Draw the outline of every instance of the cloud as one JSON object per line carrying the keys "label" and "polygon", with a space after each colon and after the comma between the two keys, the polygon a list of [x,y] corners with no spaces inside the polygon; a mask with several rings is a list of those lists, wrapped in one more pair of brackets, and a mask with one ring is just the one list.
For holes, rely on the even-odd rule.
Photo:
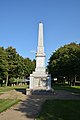
{"label": "cloud", "polygon": [[36,53],[36,51],[35,50],[31,50],[30,53]]}

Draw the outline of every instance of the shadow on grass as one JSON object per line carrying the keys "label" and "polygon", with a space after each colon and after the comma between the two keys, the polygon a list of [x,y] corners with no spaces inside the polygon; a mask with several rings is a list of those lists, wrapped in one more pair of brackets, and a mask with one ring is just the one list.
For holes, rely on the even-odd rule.
{"label": "shadow on grass", "polygon": [[44,101],[46,101],[42,99],[44,98],[39,96],[35,96],[31,95],[33,96],[28,96],[28,98],[26,100],[22,101],[22,102],[19,107],[19,108],[14,109],[17,111],[19,111],[26,114],[24,115],[28,118],[34,118],[39,116],[40,108],[43,102]]}
{"label": "shadow on grass", "polygon": [[[19,106],[20,107],[18,107],[13,110],[19,111],[23,113],[24,113],[27,118],[33,118],[34,119],[38,117],[41,110],[42,104],[47,100],[51,100],[52,98],[52,101],[61,100],[71,100],[75,99],[76,100],[80,100],[80,96],[77,96],[70,93],[71,92],[61,91],[60,90],[58,91],[57,89],[56,94],[51,94],[53,95],[47,94],[49,95],[42,94],[36,95],[38,94],[27,96],[26,100],[23,100]],[[48,119],[39,119],[42,120],[50,120]],[[46,106],[45,110],[47,108]],[[48,108],[51,109],[53,108]],[[58,120],[60,119],[55,119]],[[61,118],[60,120],[62,120]]]}
{"label": "shadow on grass", "polygon": [[80,101],[79,100],[75,101],[77,100],[53,100],[55,101],[51,100],[48,100],[43,104],[42,109],[42,110],[38,118],[36,119],[39,120],[79,120],[80,118]]}
{"label": "shadow on grass", "polygon": [[[50,95],[46,95],[40,94],[39,96],[39,94],[27,96],[25,100],[24,99],[18,107],[14,107],[15,112],[16,111],[19,111],[25,115],[26,117],[35,119],[36,118],[38,117],[43,103],[45,102],[45,100],[49,99],[53,99],[53,101],[56,100],[68,99],[66,100],[75,99],[73,98],[77,99],[76,98],[80,100],[80,95],[78,96],[74,94],[69,93],[71,92],[64,91],[62,90],[67,90],[72,92],[75,90],[70,90],[73,88],[70,87],[69,89],[69,86],[67,86],[57,85],[59,86],[55,85],[53,87],[55,90],[55,94],[52,95],[48,94]],[[23,92],[25,91],[25,88],[16,88],[15,87],[16,91]],[[41,119],[44,120],[49,120],[47,119]],[[51,105],[49,109],[51,109],[51,106],[53,105]],[[59,120],[63,120],[61,119],[56,119]],[[77,89],[75,88],[74,88],[72,89]],[[47,108],[46,106],[45,109]],[[56,90],[57,89],[59,90]],[[51,116],[51,113],[50,114]]]}
{"label": "shadow on grass", "polygon": [[15,88],[16,91],[21,92],[21,93],[26,95],[26,88]]}
{"label": "shadow on grass", "polygon": [[80,86],[72,86],[60,84],[53,84],[52,87],[54,90],[63,90],[70,91],[71,92],[80,94]]}

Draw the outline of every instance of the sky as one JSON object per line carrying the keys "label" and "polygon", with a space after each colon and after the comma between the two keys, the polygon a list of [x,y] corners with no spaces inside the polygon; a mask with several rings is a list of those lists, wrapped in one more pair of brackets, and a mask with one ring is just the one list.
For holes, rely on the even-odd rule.
{"label": "sky", "polygon": [[35,53],[37,48],[38,38],[38,25],[41,20],[44,26],[44,47],[46,55],[46,65],[52,53],[60,47],[70,43],[73,42],[80,43],[80,0],[0,0],[0,46],[2,46],[5,48],[11,46],[16,49],[19,54],[25,58],[29,57],[30,59],[34,59],[35,57]]}

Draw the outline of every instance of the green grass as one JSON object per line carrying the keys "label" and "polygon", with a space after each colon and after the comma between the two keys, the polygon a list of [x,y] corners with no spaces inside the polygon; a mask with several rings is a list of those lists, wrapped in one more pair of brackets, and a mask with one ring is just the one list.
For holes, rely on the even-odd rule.
{"label": "green grass", "polygon": [[53,87],[51,87],[55,90],[65,90],[76,93],[80,94],[80,86],[71,86],[58,84],[53,84]]}
{"label": "green grass", "polygon": [[20,100],[16,99],[0,99],[0,113],[9,108],[13,105],[18,103]]}
{"label": "green grass", "polygon": [[0,93],[1,93],[12,90],[14,88],[10,87],[0,87]]}
{"label": "green grass", "polygon": [[[0,113],[9,108],[13,105],[19,102],[21,100],[15,99],[0,99]],[[27,87],[27,85],[24,85],[20,86],[12,86],[14,87],[10,86],[4,87],[0,87],[0,95],[4,93],[5,92],[12,90],[16,89],[14,90],[26,89]]]}
{"label": "green grass", "polygon": [[42,110],[38,118],[36,119],[39,120],[79,120],[80,118],[80,101],[78,100],[47,100],[44,104],[43,103]]}
{"label": "green grass", "polygon": [[19,88],[23,89],[21,88],[27,88],[27,85],[23,85],[21,86],[10,86],[4,87],[0,87],[0,94],[5,93],[3,92],[9,91],[15,89],[21,89]]}

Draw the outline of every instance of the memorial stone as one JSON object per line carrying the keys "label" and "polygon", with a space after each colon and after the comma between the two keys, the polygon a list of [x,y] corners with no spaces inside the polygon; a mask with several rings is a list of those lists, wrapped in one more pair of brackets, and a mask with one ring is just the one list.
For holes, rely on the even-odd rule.
{"label": "memorial stone", "polygon": [[30,75],[30,87],[29,85],[30,89],[34,90],[38,89],[43,90],[51,90],[51,75],[46,72],[45,62],[45,58],[46,56],[44,50],[44,45],[43,30],[43,24],[41,21],[39,24],[38,39],[38,44],[36,56],[36,66],[35,71],[31,74]]}

